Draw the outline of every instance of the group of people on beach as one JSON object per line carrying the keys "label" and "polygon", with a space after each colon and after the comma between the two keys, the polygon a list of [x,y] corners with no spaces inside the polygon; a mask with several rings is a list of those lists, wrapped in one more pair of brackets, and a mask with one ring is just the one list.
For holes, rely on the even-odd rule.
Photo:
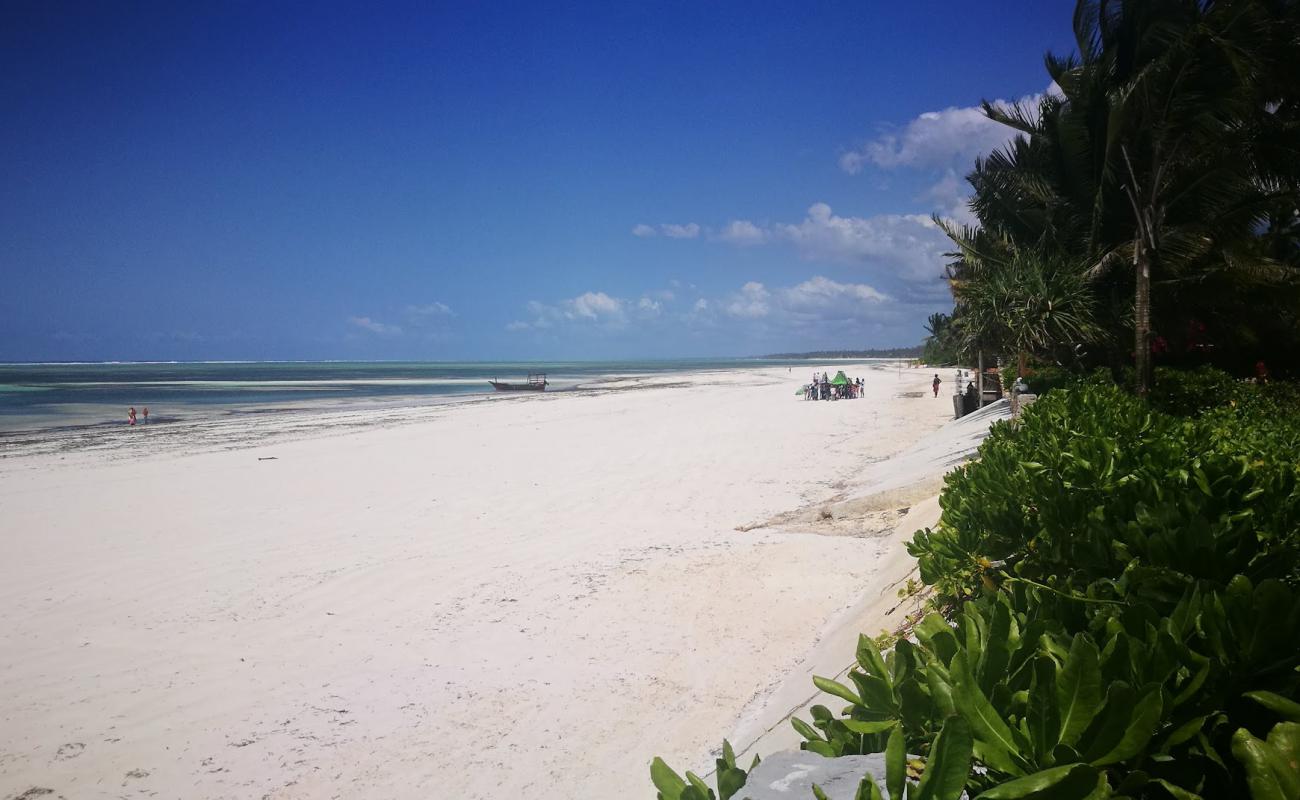
{"label": "group of people on beach", "polygon": [[862,398],[864,388],[864,380],[860,378],[854,379],[848,379],[841,370],[832,380],[825,371],[819,375],[814,372],[811,384],[806,384],[803,388],[804,400],[833,400]]}
{"label": "group of people on beach", "polygon": [[[136,426],[137,422],[137,413],[135,407],[130,407],[128,411],[128,421],[130,426]],[[149,411],[148,407],[142,407],[142,424],[147,424],[149,420]]]}

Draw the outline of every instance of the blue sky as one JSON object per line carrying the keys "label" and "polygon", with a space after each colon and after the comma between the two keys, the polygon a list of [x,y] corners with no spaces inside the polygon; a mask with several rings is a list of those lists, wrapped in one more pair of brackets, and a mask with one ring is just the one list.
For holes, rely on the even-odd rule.
{"label": "blue sky", "polygon": [[1020,99],[1048,90],[1042,53],[1069,51],[1071,3],[1018,0],[994,5],[952,1],[900,3],[252,3],[4,3],[0,12],[0,256],[0,360],[412,358],[416,359],[605,358],[747,355],[774,351],[904,345],[919,342],[926,314],[951,307],[940,276],[945,242],[928,215],[963,218],[964,175],[976,156],[1005,142],[1007,134],[974,110],[980,99]]}

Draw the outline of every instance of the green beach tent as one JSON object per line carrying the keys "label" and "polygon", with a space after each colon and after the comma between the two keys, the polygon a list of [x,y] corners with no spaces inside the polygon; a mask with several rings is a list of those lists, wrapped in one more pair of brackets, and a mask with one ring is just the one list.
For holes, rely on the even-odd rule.
{"label": "green beach tent", "polygon": [[842,371],[838,371],[835,377],[829,382],[833,385],[837,385],[842,386],[851,384],[849,380]]}

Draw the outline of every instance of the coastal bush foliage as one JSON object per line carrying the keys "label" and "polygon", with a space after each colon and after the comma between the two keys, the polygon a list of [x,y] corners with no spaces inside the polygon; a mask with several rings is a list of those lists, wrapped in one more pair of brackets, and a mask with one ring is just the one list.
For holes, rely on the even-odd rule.
{"label": "coastal bush foliage", "polygon": [[1111,385],[1088,385],[1053,393],[1030,408],[1019,427],[1000,422],[980,450],[980,460],[948,476],[940,526],[917,533],[908,549],[918,560],[923,578],[959,607],[952,623],[936,612],[884,656],[863,636],[847,684],[818,678],[818,687],[848,704],[837,714],[822,705],[812,709],[812,723],[794,721],[807,749],[829,756],[902,750],[933,759],[941,731],[961,719],[973,739],[965,790],[980,798],[1293,798],[1296,784],[1300,701],[1300,602],[1296,569],[1300,559],[1300,469],[1292,455],[1300,441],[1300,417],[1287,408],[1289,392],[1252,392],[1249,401],[1186,419],[1157,412]]}
{"label": "coastal bush foliage", "polygon": [[[721,755],[715,762],[714,774],[717,792],[692,771],[687,771],[684,778],[671,769],[661,758],[655,757],[650,768],[652,781],[658,791],[657,800],[730,800],[745,784],[748,772],[739,767],[732,747],[728,741],[724,740]],[[755,756],[749,770],[760,764],[759,756]]]}

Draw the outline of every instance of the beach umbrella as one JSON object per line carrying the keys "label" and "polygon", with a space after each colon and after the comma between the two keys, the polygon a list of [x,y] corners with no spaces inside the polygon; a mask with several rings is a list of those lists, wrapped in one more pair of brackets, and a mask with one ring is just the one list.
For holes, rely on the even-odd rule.
{"label": "beach umbrella", "polygon": [[838,371],[835,377],[829,382],[833,385],[848,385],[850,382],[843,372],[844,371]]}

